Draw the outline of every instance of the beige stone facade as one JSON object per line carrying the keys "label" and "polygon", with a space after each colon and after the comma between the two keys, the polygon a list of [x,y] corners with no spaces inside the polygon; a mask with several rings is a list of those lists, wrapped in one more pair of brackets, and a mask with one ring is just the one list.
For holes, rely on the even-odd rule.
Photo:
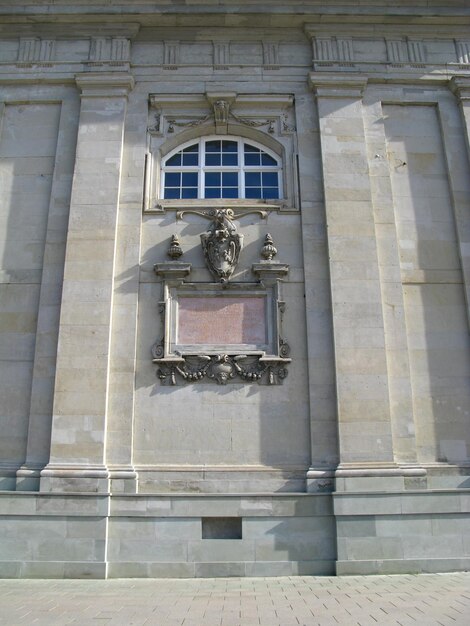
{"label": "beige stone facade", "polygon": [[[258,2],[42,1],[13,3],[0,1],[0,504],[0,576],[114,577],[320,574],[460,570],[470,567],[470,9],[465,0]],[[210,168],[209,146],[239,154]],[[214,257],[230,267],[227,279],[213,269]],[[201,160],[176,156],[186,149]]]}

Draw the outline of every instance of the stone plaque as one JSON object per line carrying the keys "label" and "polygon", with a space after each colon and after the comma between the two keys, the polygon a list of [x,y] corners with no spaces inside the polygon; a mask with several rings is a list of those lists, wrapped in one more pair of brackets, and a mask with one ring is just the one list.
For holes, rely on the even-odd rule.
{"label": "stone plaque", "polygon": [[200,296],[190,297],[184,296],[179,299],[177,344],[182,345],[237,345],[246,344],[256,346],[264,346],[267,342],[266,315],[266,300],[264,296],[245,296],[233,297],[229,296],[207,297]]}

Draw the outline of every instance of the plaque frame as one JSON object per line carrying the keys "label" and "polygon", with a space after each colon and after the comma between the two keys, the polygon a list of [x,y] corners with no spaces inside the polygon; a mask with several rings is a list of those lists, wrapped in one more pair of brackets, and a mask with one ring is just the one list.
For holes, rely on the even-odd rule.
{"label": "plaque frame", "polygon": [[[162,336],[152,347],[152,361],[158,366],[157,375],[163,385],[175,385],[179,383],[212,382],[225,385],[229,382],[247,382],[272,385],[281,383],[287,375],[287,366],[291,361],[289,354],[290,350],[282,334],[282,317],[285,310],[285,304],[281,297],[281,277],[288,273],[288,265],[271,261],[254,264],[252,270],[261,280],[251,283],[201,283],[185,282],[191,271],[190,264],[175,261],[167,263],[157,263],[154,268],[157,275],[162,277],[162,300],[159,304],[162,326]],[[178,337],[180,301],[186,297],[219,298],[264,298],[264,324],[266,341],[260,344],[246,343],[179,343]]]}

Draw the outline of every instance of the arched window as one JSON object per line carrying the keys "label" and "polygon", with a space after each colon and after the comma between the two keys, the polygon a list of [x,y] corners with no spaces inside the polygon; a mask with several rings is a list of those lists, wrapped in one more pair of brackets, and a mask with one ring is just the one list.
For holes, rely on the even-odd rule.
{"label": "arched window", "polygon": [[180,146],[165,157],[162,163],[162,195],[164,199],[228,198],[265,199],[278,199],[282,197],[282,168],[279,156],[257,143],[236,137],[209,136]]}

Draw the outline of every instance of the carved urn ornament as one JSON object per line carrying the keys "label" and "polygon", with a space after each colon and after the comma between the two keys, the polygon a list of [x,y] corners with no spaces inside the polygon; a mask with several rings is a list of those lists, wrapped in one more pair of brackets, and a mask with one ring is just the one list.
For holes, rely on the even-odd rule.
{"label": "carved urn ornament", "polygon": [[191,272],[191,264],[180,261],[183,251],[177,235],[173,235],[167,253],[171,261],[154,264],[155,273],[162,278],[162,300],[159,307],[163,333],[151,348],[152,360],[158,366],[157,375],[163,385],[176,385],[182,382],[191,383],[213,382],[219,385],[241,382],[263,385],[281,385],[288,373],[287,365],[291,362],[288,345],[282,335],[282,320],[285,304],[281,297],[281,283],[288,273],[290,266],[273,260],[277,253],[272,236],[267,233],[261,248],[261,261],[251,265],[257,281],[229,282],[237,266],[243,245],[243,235],[238,233],[234,221],[251,213],[266,218],[267,212],[259,209],[237,212],[227,208],[214,208],[209,210],[185,210],[177,212],[177,220],[187,213],[198,215],[210,221],[207,230],[200,235],[203,255],[207,266],[215,281],[199,282],[186,281]]}
{"label": "carved urn ornament", "polygon": [[204,256],[208,268],[216,280],[222,283],[227,282],[234,271],[239,259],[240,252],[243,246],[243,235],[238,234],[235,224],[231,221],[233,217],[233,212],[229,209],[217,209],[212,212],[213,219],[207,231],[201,235],[201,242]]}
{"label": "carved urn ornament", "polygon": [[262,246],[261,255],[265,260],[270,261],[276,256],[277,252],[277,248],[275,247],[274,242],[272,236],[268,233],[265,238],[263,248]]}
{"label": "carved urn ornament", "polygon": [[167,252],[167,255],[171,258],[175,260],[182,256],[183,252],[177,235],[175,233],[172,237],[169,248]]}

